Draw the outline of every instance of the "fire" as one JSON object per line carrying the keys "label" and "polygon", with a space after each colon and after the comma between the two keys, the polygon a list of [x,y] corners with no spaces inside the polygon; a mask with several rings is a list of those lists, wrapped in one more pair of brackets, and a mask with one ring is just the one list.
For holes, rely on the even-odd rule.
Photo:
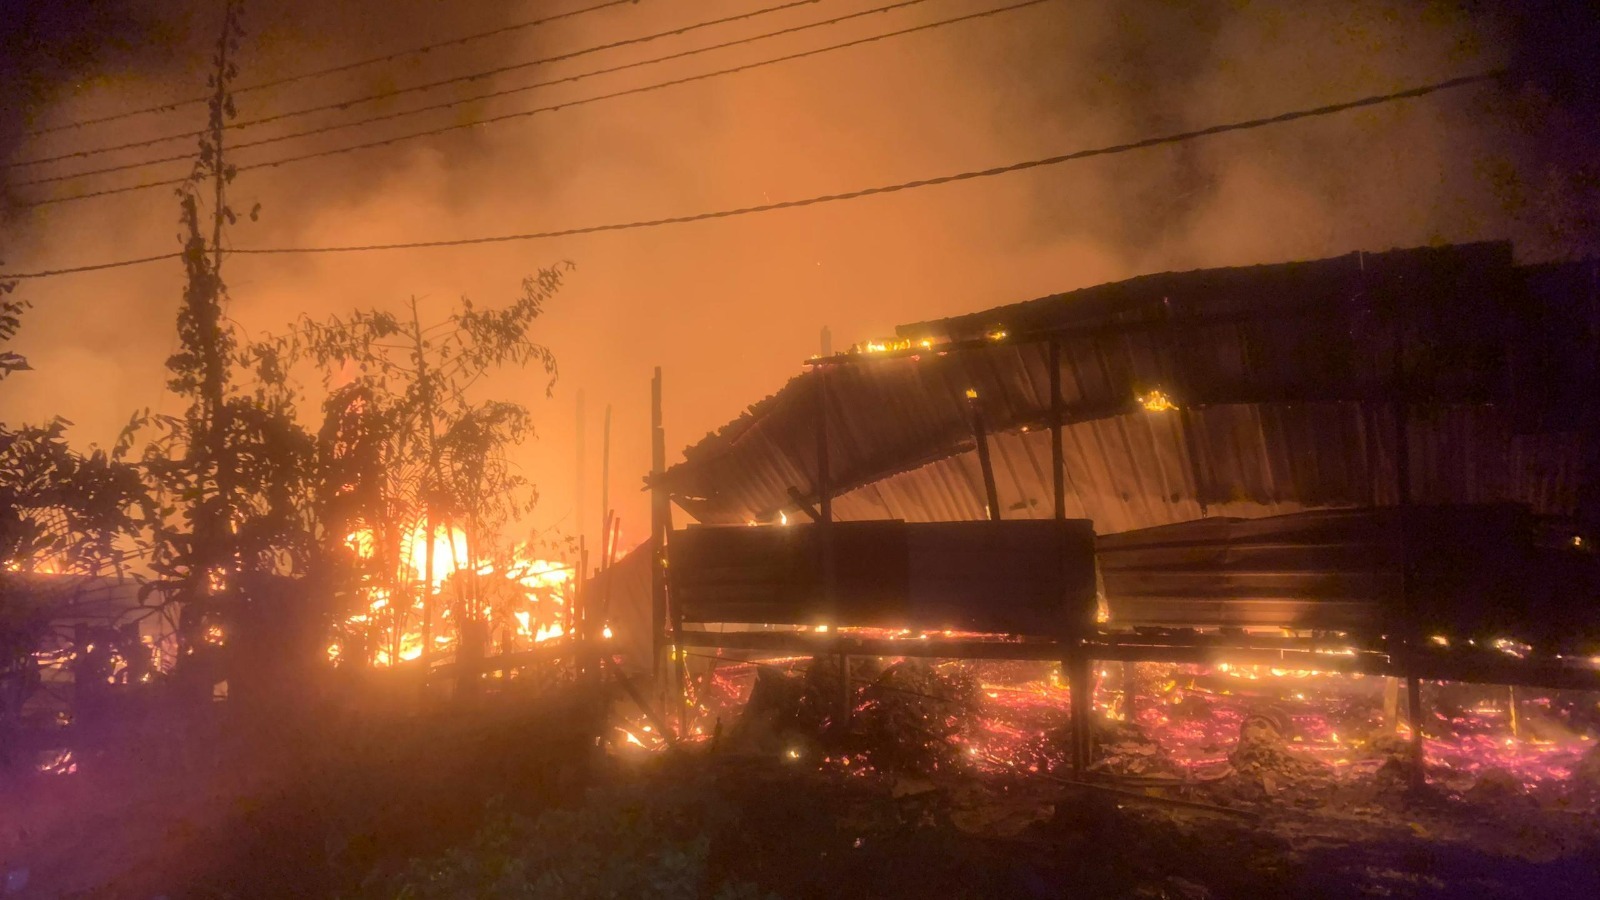
{"label": "fire", "polygon": [[[466,532],[454,525],[440,524],[433,529],[431,544],[433,553],[431,583],[428,577],[429,528],[423,522],[405,530],[398,549],[403,583],[393,589],[370,581],[361,591],[366,607],[344,619],[345,631],[366,635],[375,646],[369,659],[379,668],[421,659],[428,641],[423,634],[424,622],[429,622],[434,653],[453,651],[460,638],[462,616],[489,626],[489,636],[495,647],[550,641],[565,636],[567,600],[575,573],[572,566],[531,556],[524,545],[516,548],[505,558],[497,559],[471,553],[473,546]],[[363,561],[378,559],[378,538],[370,528],[360,528],[347,535],[344,543]],[[337,640],[328,647],[327,658],[334,662],[354,661],[347,648]]]}
{"label": "fire", "polygon": [[1137,395],[1137,399],[1142,408],[1151,412],[1161,412],[1175,410],[1179,408],[1172,398],[1162,390],[1157,389]]}
{"label": "fire", "polygon": [[[1202,785],[1242,771],[1234,754],[1248,722],[1270,720],[1287,749],[1328,784],[1374,776],[1396,753],[1404,753],[1411,735],[1404,721],[1384,712],[1384,696],[1394,685],[1380,676],[1219,660],[1211,665],[1165,663],[1101,664],[1092,673],[1092,709],[1096,721],[1096,766],[1112,774]],[[1465,790],[1491,769],[1507,774],[1526,790],[1558,790],[1595,742],[1592,693],[1587,700],[1562,699],[1560,693],[1430,681],[1425,684],[1422,748],[1429,777],[1450,789]],[[979,701],[971,717],[948,743],[981,772],[1060,773],[1071,764],[1064,739],[1070,710],[1068,681],[1055,663],[945,660],[933,663],[935,670],[976,679]],[[696,684],[693,707],[700,721],[733,719],[748,699],[758,666],[773,666],[801,678],[812,660],[804,656],[754,661],[721,658]],[[852,775],[866,775],[871,761],[832,754],[818,761],[825,767],[839,766]],[[868,690],[868,678],[856,690]]]}
{"label": "fire", "polygon": [[11,560],[6,562],[4,568],[10,572],[27,572],[33,574],[44,574],[51,575],[64,573],[69,570],[62,560],[54,556],[46,556],[29,560]]}
{"label": "fire", "polygon": [[906,351],[913,347],[913,342],[908,339],[899,339],[887,338],[876,340],[869,340],[852,348],[851,352],[857,354],[873,354]]}
{"label": "fire", "polygon": [[38,772],[46,774],[64,775],[75,774],[79,769],[73,758],[73,753],[71,749],[61,749],[50,752],[50,757],[37,763],[35,767]]}

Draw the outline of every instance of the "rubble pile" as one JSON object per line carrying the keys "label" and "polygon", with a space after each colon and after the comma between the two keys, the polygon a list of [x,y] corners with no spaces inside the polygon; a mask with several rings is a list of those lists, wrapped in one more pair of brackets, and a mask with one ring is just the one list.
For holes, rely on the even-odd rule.
{"label": "rubble pile", "polygon": [[891,664],[863,688],[851,730],[854,745],[879,768],[886,771],[945,772],[959,765],[963,749],[955,739],[969,730],[980,709],[981,695],[978,681],[964,669],[943,672],[922,660],[910,659]]}
{"label": "rubble pile", "polygon": [[1096,757],[1090,768],[1091,772],[1110,775],[1114,777],[1182,781],[1188,776],[1185,767],[1177,761],[1152,738],[1142,726],[1132,722],[1107,719],[1095,720],[1093,737]]}
{"label": "rubble pile", "polygon": [[773,666],[758,665],[748,699],[728,735],[728,745],[736,749],[752,752],[777,754],[784,748],[793,734],[801,730],[800,713],[806,687],[804,679]]}
{"label": "rubble pile", "polygon": [[[861,760],[886,773],[924,774],[956,768],[965,752],[961,736],[971,730],[983,697],[978,680],[963,668],[944,671],[922,660],[902,660],[885,667],[872,658],[850,658],[850,691],[846,695],[837,658],[823,657],[812,661],[802,674],[791,674],[772,666],[758,666],[749,699],[728,735],[728,747],[754,753]],[[853,708],[845,715],[846,696]]]}
{"label": "rubble pile", "polygon": [[1287,718],[1270,710],[1246,716],[1241,726],[1238,743],[1228,757],[1234,773],[1228,780],[1228,789],[1237,799],[1253,801],[1269,798],[1280,798],[1298,802],[1318,803],[1335,784],[1331,767],[1292,750],[1285,736],[1289,730]]}

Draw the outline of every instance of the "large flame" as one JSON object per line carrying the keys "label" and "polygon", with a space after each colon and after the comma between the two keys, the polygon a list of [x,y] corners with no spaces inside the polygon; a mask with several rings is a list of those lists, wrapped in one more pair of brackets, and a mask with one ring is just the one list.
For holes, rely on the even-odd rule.
{"label": "large flame", "polygon": [[[467,533],[453,525],[438,523],[432,532],[432,578],[429,584],[428,553],[430,538],[426,524],[420,522],[405,531],[399,547],[401,573],[412,583],[402,587],[403,597],[396,599],[389,588],[373,585],[363,588],[366,610],[346,617],[347,631],[371,634],[376,645],[370,660],[378,668],[423,657],[425,609],[432,612],[432,641],[435,653],[453,652],[458,645],[459,627],[456,611],[463,597],[470,597],[468,615],[485,619],[495,645],[535,644],[564,636],[568,596],[575,572],[572,566],[532,556],[525,545],[516,547],[506,559],[475,558]],[[378,540],[371,528],[358,528],[346,537],[346,543],[362,561],[375,559]],[[328,646],[329,661],[349,660],[347,650],[337,640]]]}

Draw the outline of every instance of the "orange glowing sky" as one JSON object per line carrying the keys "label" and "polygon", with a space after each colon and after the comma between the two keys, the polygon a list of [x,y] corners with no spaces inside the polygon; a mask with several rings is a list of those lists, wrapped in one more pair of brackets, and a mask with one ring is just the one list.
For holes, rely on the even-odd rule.
{"label": "orange glowing sky", "polygon": [[[399,307],[413,294],[438,315],[460,294],[488,306],[511,300],[523,275],[563,259],[578,265],[536,335],[558,353],[562,378],[548,401],[539,373],[503,373],[483,383],[480,396],[523,400],[533,409],[542,434],[519,457],[543,495],[534,525],[573,525],[574,392],[582,387],[589,403],[588,528],[599,528],[599,423],[605,403],[613,405],[612,494],[628,545],[644,537],[650,371],[664,368],[669,457],[784,383],[830,325],[837,346],[890,332],[897,323],[963,312],[1152,271],[1275,261],[1433,242],[1512,237],[1539,254],[1543,232],[1495,192],[1517,151],[1492,95],[1470,90],[1342,116],[974,182],[752,217],[567,239],[394,253],[229,258],[232,317],[249,332],[280,328],[298,313]],[[242,221],[229,235],[235,246],[375,243],[536,231],[760,204],[969,169],[1353,98],[1476,71],[1502,62],[1496,21],[1470,19],[1436,3],[1056,3],[725,78],[239,177],[233,193],[241,210],[262,203],[260,222]],[[17,346],[38,369],[0,391],[0,422],[71,418],[77,440],[107,443],[135,407],[179,411],[162,387],[182,278],[178,262],[29,282],[18,290],[35,304]],[[409,3],[247,4],[241,82],[255,81],[531,18],[582,3]],[[241,96],[243,117],[569,50],[765,5],[755,0],[643,2],[335,78]],[[177,206],[166,189],[12,212],[0,237],[0,271],[22,271],[176,250]],[[66,85],[41,122],[67,121],[202,91],[215,4],[155,4],[172,32],[116,70]],[[375,127],[369,137],[635,86],[983,8],[1002,0],[932,0],[919,6],[815,32]],[[609,65],[879,5],[864,0],[823,0],[808,7],[492,80],[496,87]],[[201,126],[204,111],[193,109],[15,145],[13,159]],[[184,174],[182,164],[62,186],[63,192]],[[289,145],[300,150],[337,146],[352,138],[338,133]],[[460,85],[406,103],[478,92],[484,85]],[[266,147],[242,163],[287,152]]]}

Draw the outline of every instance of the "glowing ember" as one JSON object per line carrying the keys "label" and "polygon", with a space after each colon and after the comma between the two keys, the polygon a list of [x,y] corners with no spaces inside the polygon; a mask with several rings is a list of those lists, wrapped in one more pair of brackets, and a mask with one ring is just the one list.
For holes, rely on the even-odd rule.
{"label": "glowing ember", "polygon": [[[1398,686],[1385,677],[1298,668],[1220,662],[1212,666],[1146,663],[1102,665],[1094,674],[1093,708],[1097,766],[1114,774],[1141,775],[1175,783],[1213,781],[1231,774],[1245,721],[1270,721],[1290,754],[1319,769],[1331,783],[1371,775],[1410,746],[1404,725],[1384,717],[1385,700],[1397,704]],[[1600,704],[1568,694],[1427,681],[1424,694],[1424,759],[1431,776],[1447,787],[1464,789],[1491,769],[1502,770],[1529,789],[1562,783],[1594,743],[1592,732],[1600,725]],[[969,764],[984,772],[1033,774],[1062,771],[1068,764],[1069,691],[1058,666],[1051,663],[947,661],[935,664],[936,670],[976,676],[981,686],[976,713],[948,741]],[[717,659],[696,680],[693,708],[697,716],[730,724],[750,695],[758,664],[792,668],[809,660],[791,658],[760,663]],[[860,775],[870,768],[865,757],[831,752],[820,760],[823,767]],[[929,720],[930,732],[950,723]],[[1346,656],[1343,647],[1327,655]]]}
{"label": "glowing ember", "polygon": [[65,775],[75,774],[78,770],[77,764],[73,759],[73,753],[71,749],[52,750],[45,759],[36,764],[36,770],[42,774]]}

